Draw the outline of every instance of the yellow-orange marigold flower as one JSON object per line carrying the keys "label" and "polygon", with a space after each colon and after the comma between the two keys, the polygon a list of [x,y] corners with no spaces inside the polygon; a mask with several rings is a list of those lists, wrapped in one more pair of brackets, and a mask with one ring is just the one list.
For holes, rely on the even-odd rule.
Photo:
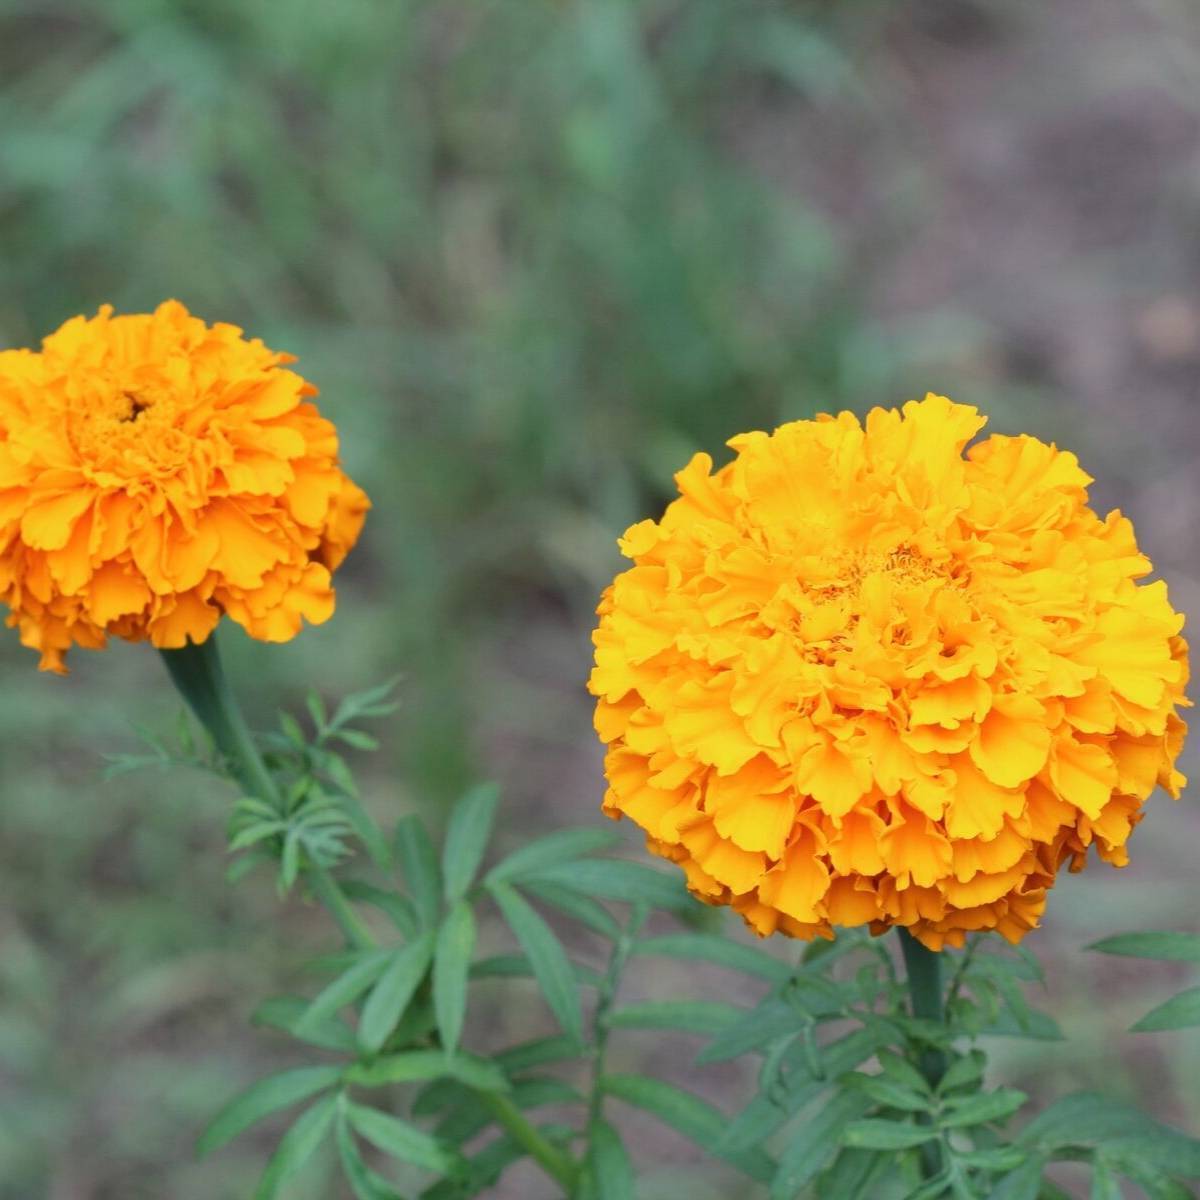
{"label": "yellow-orange marigold flower", "polygon": [[645,521],[627,530],[620,547],[635,565],[617,577],[602,599],[590,689],[598,698],[595,726],[606,745],[607,813],[629,816],[647,832],[650,849],[682,865],[693,893],[711,903],[731,904],[759,934],[829,935],[833,926],[906,927],[930,948],[961,944],[966,931],[995,929],[1014,942],[1036,925],[1060,865],[1082,868],[1091,844],[1110,863],[1125,865],[1127,837],[1156,784],[1178,796],[1188,653],[1163,582],[1136,583],[1151,571],[1128,520],[1115,511],[1102,519],[1087,506],[1088,477],[1073,455],[1029,437],[993,436],[962,451],[985,423],[974,409],[931,395],[898,411],[875,409],[862,423],[850,412],[734,437],[735,460],[714,473],[710,457],[699,453],[676,477],[680,493],[659,522]]}
{"label": "yellow-orange marigold flower", "polygon": [[0,594],[25,644],[40,651],[42,669],[64,671],[63,656],[72,644],[100,649],[109,634],[170,649],[205,640],[224,612],[259,640],[288,641],[306,620],[319,624],[334,611],[331,574],[355,543],[369,505],[366,495],[339,469],[337,432],[310,401],[317,390],[285,365],[293,361],[226,324],[208,325],[171,300],[151,314],[114,316],[106,305],[94,319],[74,318],[44,340],[41,351],[0,351]]}

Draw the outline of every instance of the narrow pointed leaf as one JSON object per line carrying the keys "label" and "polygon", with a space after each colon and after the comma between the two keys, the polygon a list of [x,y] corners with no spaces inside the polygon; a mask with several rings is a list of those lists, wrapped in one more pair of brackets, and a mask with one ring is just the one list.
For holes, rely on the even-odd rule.
{"label": "narrow pointed leaf", "polygon": [[531,874],[548,867],[553,867],[613,847],[621,842],[621,837],[614,830],[596,829],[570,829],[556,831],[522,846],[504,859],[489,872],[486,878],[487,883],[523,881]]}
{"label": "narrow pointed leaf", "polygon": [[1093,943],[1089,949],[1107,954],[1168,961],[1200,962],[1200,934],[1169,931],[1119,934]]}
{"label": "narrow pointed leaf", "polygon": [[961,1128],[1005,1120],[1012,1115],[1028,1101],[1028,1095],[1014,1088],[1001,1088],[990,1092],[980,1093],[963,1098],[949,1101],[946,1109],[939,1118],[939,1125],[945,1128]]}
{"label": "narrow pointed leaf", "polygon": [[851,1122],[844,1127],[841,1135],[842,1143],[848,1147],[884,1151],[902,1150],[923,1144],[938,1136],[932,1127],[877,1119],[865,1119]]}
{"label": "narrow pointed leaf", "polygon": [[[600,1081],[603,1092],[648,1112],[680,1132],[701,1147],[710,1148],[716,1144],[727,1121],[726,1116],[705,1101],[666,1082],[637,1075],[607,1075]],[[722,1156],[753,1178],[764,1181],[773,1175],[774,1165],[768,1155],[760,1150],[750,1150]]]}
{"label": "narrow pointed leaf", "polygon": [[414,904],[422,927],[431,928],[436,924],[441,905],[442,886],[438,861],[424,825],[418,817],[410,815],[403,818],[397,823],[395,838],[396,857],[406,889]]}
{"label": "narrow pointed leaf", "polygon": [[780,1156],[777,1173],[772,1181],[770,1192],[771,1200],[790,1200],[824,1169],[838,1147],[843,1129],[851,1122],[861,1117],[870,1104],[867,1097],[856,1091],[842,1091],[834,1094],[824,1108],[792,1132]]}
{"label": "narrow pointed leaf", "polygon": [[357,1034],[359,1046],[368,1054],[377,1053],[396,1026],[428,970],[433,950],[433,938],[429,933],[394,952],[364,1004]]}
{"label": "narrow pointed leaf", "polygon": [[444,895],[447,903],[453,904],[464,895],[470,886],[482,860],[491,832],[500,789],[491,783],[474,788],[456,804],[452,812],[443,847],[442,868]]}
{"label": "narrow pointed leaf", "polygon": [[380,950],[358,956],[355,962],[316,996],[299,1019],[296,1027],[300,1030],[315,1028],[333,1016],[342,1008],[358,999],[384,973],[393,953],[387,950]]}
{"label": "narrow pointed leaf", "polygon": [[266,1168],[255,1193],[254,1200],[275,1200],[281,1186],[301,1169],[326,1136],[332,1124],[338,1102],[337,1095],[331,1093],[306,1110],[284,1135]]}
{"label": "narrow pointed leaf", "polygon": [[586,1169],[595,1200],[634,1200],[635,1188],[633,1168],[624,1145],[614,1128],[602,1119],[597,1119],[590,1124]]}
{"label": "narrow pointed leaf", "polygon": [[465,901],[459,899],[450,910],[438,933],[433,969],[433,997],[438,1026],[446,1050],[451,1053],[458,1047],[464,1023],[468,992],[468,976],[476,939],[476,925],[471,909]]}
{"label": "narrow pointed leaf", "polygon": [[295,1104],[337,1084],[341,1077],[341,1068],[336,1066],[319,1066],[291,1069],[262,1079],[240,1094],[222,1108],[198,1139],[197,1152],[201,1155],[207,1154],[229,1141],[258,1121],[272,1113]]}
{"label": "narrow pointed leaf", "polygon": [[681,933],[648,938],[635,942],[632,951],[634,955],[654,956],[659,955],[693,961],[705,961],[775,983],[782,983],[791,977],[792,969],[788,964],[757,948],[716,935],[697,933]]}
{"label": "narrow pointed leaf", "polygon": [[582,859],[545,867],[524,876],[527,880],[552,883],[599,898],[673,911],[691,912],[696,904],[679,875],[662,872],[642,864],[620,859]]}
{"label": "narrow pointed leaf", "polygon": [[336,1137],[343,1173],[357,1200],[403,1200],[401,1194],[366,1165],[356,1146],[348,1123],[343,1119],[338,1122]]}
{"label": "narrow pointed leaf", "polygon": [[1183,991],[1152,1011],[1132,1026],[1133,1031],[1142,1032],[1161,1031],[1192,1027],[1200,1024],[1200,986]]}
{"label": "narrow pointed leaf", "polygon": [[582,1014],[574,973],[565,951],[547,924],[517,892],[506,883],[490,884],[490,889],[500,909],[527,957],[544,996],[564,1032],[578,1043],[582,1043]]}
{"label": "narrow pointed leaf", "polygon": [[424,1169],[448,1175],[457,1173],[461,1166],[461,1159],[453,1149],[413,1126],[378,1110],[353,1103],[346,1103],[345,1110],[348,1120],[358,1134],[386,1154]]}
{"label": "narrow pointed leaf", "polygon": [[610,1013],[607,1024],[612,1028],[652,1030],[675,1029],[690,1033],[709,1036],[719,1032],[744,1016],[747,1009],[717,1002],[693,1001],[648,1001],[625,1006]]}

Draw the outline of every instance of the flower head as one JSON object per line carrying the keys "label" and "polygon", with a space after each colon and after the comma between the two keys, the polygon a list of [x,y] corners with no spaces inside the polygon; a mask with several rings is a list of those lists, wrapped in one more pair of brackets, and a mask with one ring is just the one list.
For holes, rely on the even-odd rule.
{"label": "flower head", "polygon": [[607,746],[605,811],[640,824],[652,850],[678,863],[701,900],[732,905],[759,934],[829,935],[833,926],[906,927],[930,948],[961,944],[967,931],[995,929],[1014,942],[1036,925],[1060,865],[1082,868],[1090,845],[1115,866],[1126,864],[1126,841],[1156,784],[1178,796],[1188,654],[1164,582],[1137,583],[1151,571],[1127,519],[1115,511],[1102,519],[1087,506],[1088,477],[1073,455],[1029,437],[993,436],[962,452],[986,421],[972,408],[931,396],[898,410],[873,410],[863,424],[849,412],[732,438],[735,459],[719,471],[700,453],[676,477],[680,493],[659,522],[645,521],[627,530],[620,547],[633,564],[603,594],[590,689],[597,697],[596,728]]}
{"label": "flower head", "polygon": [[370,501],[338,467],[336,428],[310,402],[317,389],[286,367],[292,356],[274,352],[229,324],[208,325],[171,300],[151,314],[115,316],[107,305],[93,319],[73,318],[43,342],[42,350],[0,352],[0,594],[25,644],[41,651],[41,668],[60,671],[70,645],[101,648],[109,634],[166,648],[203,641],[225,613],[258,639],[288,641],[306,620],[319,624],[333,613],[332,573],[356,541]]}

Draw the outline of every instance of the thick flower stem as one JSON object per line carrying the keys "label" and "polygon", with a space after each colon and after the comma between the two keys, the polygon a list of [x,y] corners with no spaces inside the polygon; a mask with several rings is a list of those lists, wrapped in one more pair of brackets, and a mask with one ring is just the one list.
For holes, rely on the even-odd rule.
{"label": "thick flower stem", "polygon": [[577,1183],[578,1167],[573,1159],[549,1142],[528,1120],[511,1100],[501,1093],[480,1091],[477,1095],[491,1112],[499,1125],[555,1180],[564,1188],[566,1195],[571,1196]]}
{"label": "thick flower stem", "polygon": [[[249,795],[273,804],[280,803],[277,785],[261,755],[222,667],[214,634],[201,644],[188,643],[184,648],[159,651],[173,683],[191,710],[210,735],[232,774]],[[363,947],[375,944],[369,928],[353,908],[329,873],[313,863],[308,872],[308,879],[314,893],[330,912],[351,945]]]}
{"label": "thick flower stem", "polygon": [[[903,927],[897,927],[905,963],[912,1015],[917,1018],[940,1025],[945,1021],[941,955],[926,948]],[[939,1048],[927,1047],[921,1050],[917,1058],[917,1065],[932,1089],[936,1088],[946,1071],[945,1053]],[[921,1148],[926,1178],[935,1178],[942,1168],[942,1152],[937,1142],[931,1140]]]}

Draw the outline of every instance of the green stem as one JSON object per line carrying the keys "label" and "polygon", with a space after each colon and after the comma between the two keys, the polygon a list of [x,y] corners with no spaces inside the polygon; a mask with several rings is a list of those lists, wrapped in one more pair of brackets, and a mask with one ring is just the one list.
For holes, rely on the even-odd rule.
{"label": "green stem", "polygon": [[357,948],[366,949],[376,947],[378,942],[368,925],[350,903],[335,879],[326,868],[311,863],[306,870],[306,878],[315,897],[323,903],[349,943]]}
{"label": "green stem", "polygon": [[[945,1020],[942,975],[942,955],[926,948],[902,926],[898,930],[905,963],[912,1015],[917,1018],[943,1026]],[[940,1048],[924,1046],[917,1056],[917,1065],[932,1089],[936,1089],[947,1068],[945,1052]],[[937,1141],[929,1141],[921,1147],[925,1177],[929,1179],[937,1177],[942,1169],[942,1149]]]}
{"label": "green stem", "polygon": [[[232,774],[248,794],[279,807],[280,797],[276,783],[258,748],[222,666],[215,638],[213,634],[204,643],[159,651],[173,683],[191,710],[210,735]],[[349,943],[359,947],[373,946],[375,940],[366,924],[350,904],[329,872],[315,864],[310,864],[306,874],[312,891],[328,909]]]}
{"label": "green stem", "polygon": [[572,1158],[549,1142],[526,1118],[508,1097],[499,1092],[477,1092],[478,1096],[490,1110],[498,1123],[543,1169],[563,1187],[569,1196],[577,1183],[578,1168]]}
{"label": "green stem", "polygon": [[270,802],[279,801],[275,783],[258,750],[222,667],[214,635],[199,645],[191,643],[180,649],[159,650],[174,685],[197,718],[209,733],[232,773],[251,796]]}

